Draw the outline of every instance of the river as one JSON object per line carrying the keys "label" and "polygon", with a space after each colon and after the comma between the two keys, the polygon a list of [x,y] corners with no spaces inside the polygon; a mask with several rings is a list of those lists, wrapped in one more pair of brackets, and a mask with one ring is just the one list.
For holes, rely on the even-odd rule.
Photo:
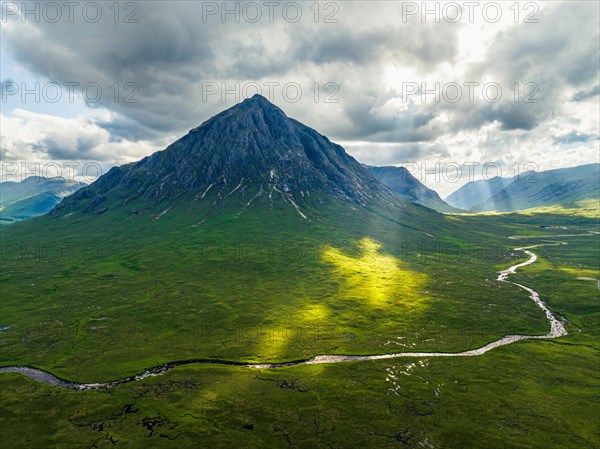
{"label": "river", "polygon": [[279,363],[247,364],[241,362],[198,359],[172,362],[156,367],[151,368],[138,375],[111,382],[97,383],[80,383],[62,380],[50,373],[36,368],[25,366],[12,366],[0,367],[0,373],[4,372],[19,373],[36,381],[52,386],[77,390],[94,390],[110,388],[126,383],[137,381],[150,377],[161,375],[178,366],[197,364],[209,364],[218,365],[241,366],[253,369],[274,369],[292,366],[319,364],[324,364],[391,359],[407,357],[456,357],[479,356],[495,348],[511,344],[521,340],[557,338],[568,334],[562,321],[558,320],[541,299],[536,291],[529,287],[508,280],[509,275],[514,274],[517,269],[535,263],[538,256],[530,250],[536,247],[551,245],[562,245],[567,244],[562,242],[548,244],[542,244],[519,248],[515,248],[516,251],[521,251],[530,256],[527,261],[514,265],[499,273],[497,281],[513,284],[528,292],[530,297],[544,312],[550,324],[550,331],[544,335],[507,335],[478,348],[453,353],[447,352],[404,352],[375,355],[318,355],[310,359]]}

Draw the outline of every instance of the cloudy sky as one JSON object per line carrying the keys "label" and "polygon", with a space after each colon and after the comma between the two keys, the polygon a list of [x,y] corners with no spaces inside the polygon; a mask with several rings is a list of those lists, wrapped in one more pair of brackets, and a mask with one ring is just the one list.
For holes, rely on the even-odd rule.
{"label": "cloudy sky", "polygon": [[160,149],[220,111],[258,92],[296,118],[341,144],[359,161],[374,165],[405,165],[421,180],[444,196],[474,176],[512,175],[531,168],[542,170],[600,161],[599,114],[599,3],[590,1],[512,2],[387,2],[360,1],[330,2],[119,2],[2,2],[0,78],[2,82],[0,150],[4,176],[23,175],[22,162],[42,164],[42,168],[80,163],[78,175],[94,176],[109,166],[137,160]]}

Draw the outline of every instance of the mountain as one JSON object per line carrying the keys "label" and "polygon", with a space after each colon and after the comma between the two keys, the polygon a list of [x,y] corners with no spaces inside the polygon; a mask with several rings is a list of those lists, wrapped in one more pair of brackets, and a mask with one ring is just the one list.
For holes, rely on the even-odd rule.
{"label": "mountain", "polygon": [[[35,351],[18,344],[3,344],[2,355],[70,377],[58,367],[73,367],[88,378],[113,378],[170,361],[204,358],[252,362],[297,360],[320,354],[395,350],[385,345],[404,326],[422,327],[439,317],[437,310],[447,311],[453,323],[469,317],[486,294],[475,287],[497,292],[495,284],[482,282],[495,274],[496,265],[473,256],[472,246],[489,244],[489,234],[514,232],[477,223],[473,217],[448,216],[400,198],[336,144],[314,130],[286,116],[282,110],[257,95],[209,119],[166,148],[139,161],[114,168],[57,205],[51,213],[1,228],[0,271],[4,323],[57,323],[71,340],[68,345],[56,344],[61,353],[48,358],[48,350]],[[474,297],[461,305],[462,298],[471,293]],[[446,293],[461,291],[454,299]]]}
{"label": "mountain", "polygon": [[529,176],[521,176],[484,202],[472,208],[473,211],[513,211],[545,206],[559,205],[570,206],[582,200],[592,199],[600,202],[600,164],[588,164],[580,166],[537,172]]}
{"label": "mountain", "polygon": [[9,181],[0,183],[0,218],[5,222],[17,221],[27,219],[48,213],[51,210],[65,198],[87,185],[86,183],[68,180],[61,177],[55,177],[51,178],[35,176],[31,176],[20,182],[15,182]]}
{"label": "mountain", "polygon": [[260,95],[255,96],[211,118],[165,149],[137,162],[113,168],[89,187],[82,189],[61,204],[52,212],[52,216],[97,216],[110,212],[118,212],[127,217],[151,216],[155,218],[174,213],[179,204],[190,212],[199,226],[218,210],[233,209],[237,217],[251,207],[286,207],[305,220],[318,219],[326,208],[335,206],[351,213],[361,208],[392,207],[406,208],[406,204],[401,201],[342,148],[314,130],[286,116],[284,112]]}
{"label": "mountain", "polygon": [[338,247],[352,246],[366,237],[395,252],[412,242],[431,239],[458,225],[437,212],[402,199],[376,179],[341,147],[313,129],[289,117],[279,108],[260,95],[255,95],[209,119],[164,149],[136,162],[113,167],[93,183],[79,190],[56,206],[49,214],[3,229],[6,239],[96,245],[100,240],[103,246],[131,244],[156,255],[147,260],[151,273],[163,256],[155,253],[160,247],[163,254],[179,247],[181,260],[198,257],[197,250],[212,241],[267,247],[284,247],[308,240]]}
{"label": "mountain", "polygon": [[514,178],[504,178],[496,176],[490,179],[473,181],[469,182],[461,187],[445,198],[445,202],[454,207],[466,210],[470,210],[471,208],[484,202],[514,181]]}
{"label": "mountain", "polygon": [[434,190],[428,188],[417,179],[404,167],[387,166],[383,167],[368,166],[364,165],[367,169],[376,179],[384,184],[393,192],[405,200],[431,208],[439,212],[461,212],[461,210],[451,206],[442,200]]}

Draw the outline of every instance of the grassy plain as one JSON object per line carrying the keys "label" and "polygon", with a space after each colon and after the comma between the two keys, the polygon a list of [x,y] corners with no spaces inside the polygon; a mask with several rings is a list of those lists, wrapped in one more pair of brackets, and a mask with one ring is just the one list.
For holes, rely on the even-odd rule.
{"label": "grassy plain", "polygon": [[[319,354],[373,354],[402,351],[459,351],[480,346],[509,333],[545,334],[549,326],[539,308],[517,287],[496,282],[497,271],[525,258],[509,248],[542,242],[547,235],[599,231],[595,217],[547,214],[446,217],[424,232],[382,219],[350,221],[333,232],[327,223],[308,223],[276,209],[262,214],[222,215],[202,226],[179,221],[180,214],[164,215],[158,220],[119,222],[120,235],[111,232],[117,225],[108,214],[88,224],[52,223],[55,241],[42,243],[54,251],[70,242],[80,248],[71,256],[35,256],[36,235],[44,235],[35,219],[2,232],[6,245],[2,265],[2,316],[1,365],[33,365],[69,380],[88,382],[118,379],[168,361],[198,358],[244,361],[282,361],[306,358]],[[349,448],[358,447],[509,448],[599,448],[600,328],[599,292],[595,282],[576,279],[598,276],[600,253],[598,234],[560,239],[569,245],[538,247],[539,262],[521,270],[511,279],[536,289],[551,309],[568,320],[569,335],[555,341],[527,341],[496,349],[480,357],[408,359],[257,370],[231,366],[184,366],[157,377],[103,391],[78,392],[45,386],[15,374],[0,374],[2,404],[0,439],[13,447]],[[508,240],[508,235],[538,235],[540,239]],[[22,253],[13,244],[23,242],[30,247]]]}

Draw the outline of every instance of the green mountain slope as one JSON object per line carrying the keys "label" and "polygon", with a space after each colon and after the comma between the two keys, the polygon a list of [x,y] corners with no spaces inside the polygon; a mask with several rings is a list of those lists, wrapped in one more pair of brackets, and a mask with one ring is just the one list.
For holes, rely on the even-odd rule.
{"label": "green mountain slope", "polygon": [[511,211],[528,209],[538,207],[557,205],[567,206],[572,205],[579,201],[589,199],[600,201],[600,164],[588,164],[576,167],[537,172],[533,175],[519,178],[481,204],[472,208],[473,211]]}
{"label": "green mountain slope", "polygon": [[365,166],[370,173],[379,181],[381,182],[402,198],[413,203],[420,204],[440,212],[461,212],[461,210],[451,206],[442,200],[434,190],[428,188],[412,175],[406,168],[402,167],[389,166],[383,167]]}

